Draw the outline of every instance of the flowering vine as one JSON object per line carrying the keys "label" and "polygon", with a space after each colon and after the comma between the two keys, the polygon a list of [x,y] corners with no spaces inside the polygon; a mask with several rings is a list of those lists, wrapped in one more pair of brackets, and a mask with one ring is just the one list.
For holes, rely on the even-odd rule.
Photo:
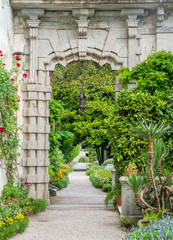
{"label": "flowering vine", "polygon": [[[20,100],[19,96],[17,94],[18,90],[18,86],[20,82],[18,79],[21,75],[21,71],[20,65],[17,60],[18,60],[18,56],[15,57],[10,71],[6,69],[6,64],[4,63],[6,58],[0,50],[0,167],[5,168],[8,182],[13,183],[16,176],[18,177],[17,165],[17,159],[18,153],[17,151],[19,147],[19,132],[20,128],[17,122],[16,112],[19,108]],[[27,74],[23,74],[23,77],[20,79],[27,77]]]}

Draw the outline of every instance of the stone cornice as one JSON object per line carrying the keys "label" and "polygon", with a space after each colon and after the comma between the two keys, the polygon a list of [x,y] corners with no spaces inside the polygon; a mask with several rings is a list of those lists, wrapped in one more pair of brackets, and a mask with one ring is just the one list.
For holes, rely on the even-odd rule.
{"label": "stone cornice", "polygon": [[161,0],[74,0],[56,0],[49,2],[51,1],[45,0],[11,0],[11,5],[14,9],[31,8],[40,8],[40,6],[44,9],[46,10],[71,11],[74,9],[81,8],[93,8],[97,10],[119,10],[123,8],[129,8],[129,4],[134,8],[139,8],[154,9],[161,5],[168,6],[166,7],[173,8],[173,0]]}

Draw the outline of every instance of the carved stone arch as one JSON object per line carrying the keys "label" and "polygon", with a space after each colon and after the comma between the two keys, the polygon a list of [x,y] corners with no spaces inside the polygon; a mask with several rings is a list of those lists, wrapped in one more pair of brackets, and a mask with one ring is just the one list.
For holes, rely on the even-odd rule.
{"label": "carved stone arch", "polygon": [[[107,63],[111,65],[112,70],[117,70],[121,68],[121,67],[125,67],[127,65],[126,60],[127,59],[122,59],[114,52],[103,52],[100,50],[93,48],[88,48],[87,54],[85,58],[85,60],[91,60],[98,63],[101,67],[102,66]],[[54,71],[56,65],[59,64],[60,64],[65,67],[68,64],[74,61],[81,61],[80,56],[79,58],[79,53],[76,48],[75,49],[71,49],[67,52],[69,53],[65,55],[66,51],[62,52],[50,53],[47,57],[42,60],[42,62],[46,71]]]}

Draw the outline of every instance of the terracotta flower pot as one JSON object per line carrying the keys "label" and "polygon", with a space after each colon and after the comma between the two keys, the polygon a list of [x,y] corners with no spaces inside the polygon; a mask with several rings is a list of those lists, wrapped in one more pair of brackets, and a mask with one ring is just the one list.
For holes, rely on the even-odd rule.
{"label": "terracotta flower pot", "polygon": [[137,169],[135,170],[125,170],[125,174],[126,176],[130,176],[132,173],[138,175],[138,170]]}
{"label": "terracotta flower pot", "polygon": [[118,198],[117,201],[117,205],[120,206],[121,206],[121,198]]}

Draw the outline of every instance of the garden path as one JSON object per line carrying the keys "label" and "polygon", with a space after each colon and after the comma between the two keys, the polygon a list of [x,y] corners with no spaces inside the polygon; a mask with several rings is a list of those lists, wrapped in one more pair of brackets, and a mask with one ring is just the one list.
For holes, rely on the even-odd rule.
{"label": "garden path", "polygon": [[24,233],[13,238],[13,240],[81,240],[121,240],[125,235],[125,231],[120,227],[119,214],[114,210],[112,206],[105,208],[104,203],[105,196],[106,194],[99,190],[94,188],[85,172],[74,172],[70,174],[70,182],[69,187],[58,192],[58,196],[52,197],[51,201],[51,205],[47,208],[45,212],[39,213],[38,215],[30,217],[30,222],[29,226]]}

